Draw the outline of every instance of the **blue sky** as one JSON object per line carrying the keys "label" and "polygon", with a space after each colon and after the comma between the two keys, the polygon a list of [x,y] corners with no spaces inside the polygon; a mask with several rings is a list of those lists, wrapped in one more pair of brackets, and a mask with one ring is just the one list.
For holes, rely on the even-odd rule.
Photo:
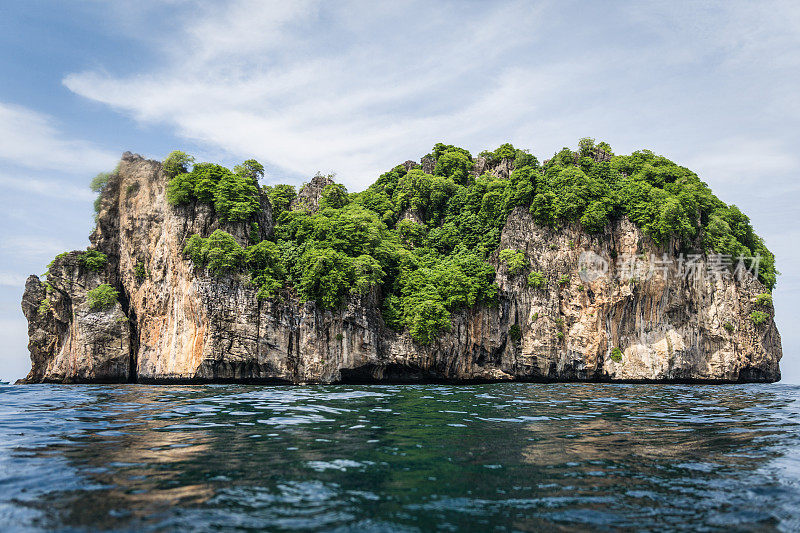
{"label": "blue sky", "polygon": [[186,1],[14,0],[0,4],[0,221],[0,334],[5,341],[0,357],[0,380],[22,377],[29,368],[26,327],[19,305],[26,275],[43,273],[49,260],[60,251],[86,248],[93,223],[89,181],[97,172],[111,169],[126,149],[159,159],[176,147],[203,159],[232,164],[254,156],[267,166],[266,182],[301,183],[316,171],[335,172],[350,190],[361,190],[385,170],[407,159],[418,159],[439,140],[477,151],[509,141],[543,158],[587,135],[610,143],[618,154],[646,147],[696,171],[724,201],[740,206],[776,255],[781,276],[775,293],[775,306],[784,349],[784,381],[800,383],[799,331],[800,259],[800,154],[798,147],[800,113],[800,4],[789,2],[385,2]]}

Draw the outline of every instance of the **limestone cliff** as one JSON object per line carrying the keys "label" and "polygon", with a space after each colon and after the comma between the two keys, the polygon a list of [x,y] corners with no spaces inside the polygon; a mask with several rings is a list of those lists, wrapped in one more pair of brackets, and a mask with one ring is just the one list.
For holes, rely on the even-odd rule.
{"label": "limestone cliff", "polygon": [[[260,299],[247,273],[214,278],[185,258],[182,250],[191,234],[206,236],[219,227],[247,246],[254,221],[265,239],[273,228],[269,199],[262,197],[262,211],[251,220],[222,224],[209,204],[194,202],[174,208],[166,202],[167,179],[159,163],[127,153],[101,196],[97,227],[91,238],[92,248],[108,255],[108,265],[99,273],[81,266],[78,251],[59,257],[50,268],[47,285],[34,276],[29,277],[21,306],[28,320],[32,368],[26,382],[222,381],[300,383],[351,381],[607,380],[688,381],[777,381],[782,348],[770,306],[764,323],[756,324],[749,317],[765,287],[751,276],[690,279],[676,274],[674,265],[642,281],[618,275],[613,258],[627,255],[650,257],[679,251],[676,243],[658,246],[624,217],[608,225],[602,233],[589,235],[576,224],[556,228],[539,226],[524,207],[512,210],[502,231],[500,247],[525,251],[531,268],[543,273],[544,286],[531,287],[523,276],[511,274],[496,252],[493,257],[499,294],[497,306],[478,306],[453,314],[451,328],[430,345],[419,345],[407,334],[392,331],[383,325],[377,289],[351,299],[337,311],[322,310],[313,302],[301,303],[296,297]],[[87,291],[106,282],[120,291],[119,304],[96,312],[87,305]],[[579,262],[589,252],[610,261],[608,275],[582,279]],[[321,179],[301,199],[316,206]],[[508,176],[508,161],[493,171],[500,177]]]}

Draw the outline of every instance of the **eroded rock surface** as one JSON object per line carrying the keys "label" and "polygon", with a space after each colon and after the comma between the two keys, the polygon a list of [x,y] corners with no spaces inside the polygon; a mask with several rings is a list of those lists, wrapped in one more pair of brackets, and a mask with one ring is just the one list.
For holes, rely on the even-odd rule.
{"label": "eroded rock surface", "polygon": [[[187,238],[196,233],[205,236],[222,228],[247,246],[254,221],[265,239],[273,229],[269,200],[262,198],[263,212],[252,220],[222,224],[209,204],[197,203],[172,208],[165,200],[167,179],[160,164],[126,152],[117,173],[102,194],[98,226],[91,238],[93,248],[108,255],[108,265],[101,273],[84,269],[75,251],[56,260],[48,275],[49,291],[35,275],[28,279],[22,306],[28,320],[32,369],[26,381],[240,381],[302,383],[347,381],[606,380],[719,381],[774,381],[780,378],[781,343],[770,309],[767,322],[756,326],[749,318],[757,295],[767,291],[755,278],[688,279],[668,270],[643,281],[621,277],[612,258],[630,254],[648,257],[677,252],[674,244],[658,247],[627,219],[618,220],[599,235],[587,235],[577,224],[553,228],[538,226],[525,209],[517,208],[509,216],[498,247],[524,250],[531,269],[543,272],[545,286],[533,289],[522,275],[512,275],[494,255],[499,296],[497,306],[481,306],[453,314],[452,328],[427,347],[415,343],[407,332],[400,335],[384,327],[376,291],[353,299],[334,313],[294,299],[260,300],[246,273],[214,278],[193,266],[182,254]],[[91,311],[86,301],[87,291],[105,282],[120,290],[120,302],[104,312]],[[586,282],[579,276],[579,259],[587,251],[609,260],[609,274]],[[301,194],[304,208],[314,209],[328,178],[314,179]],[[499,176],[507,174],[507,163],[490,169]],[[622,353],[619,362],[611,358],[615,347]]]}

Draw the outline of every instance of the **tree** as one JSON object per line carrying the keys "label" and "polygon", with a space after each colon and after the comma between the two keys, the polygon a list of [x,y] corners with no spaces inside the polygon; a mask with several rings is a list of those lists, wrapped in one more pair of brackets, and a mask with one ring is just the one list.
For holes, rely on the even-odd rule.
{"label": "tree", "polygon": [[579,153],[581,157],[591,157],[594,155],[595,143],[595,139],[587,137],[579,139],[578,145],[579,149]]}
{"label": "tree", "polygon": [[283,184],[279,184],[277,185],[264,187],[265,192],[269,198],[272,206],[273,219],[277,221],[282,213],[289,210],[292,201],[298,196],[294,186]]}
{"label": "tree", "polygon": [[169,204],[175,206],[189,202],[194,198],[194,192],[195,186],[193,176],[186,173],[180,173],[173,176],[170,180],[167,187],[166,194],[167,200]]}
{"label": "tree", "polygon": [[513,160],[517,157],[517,151],[511,143],[505,143],[495,150],[494,155],[495,159],[498,160],[508,159]]}
{"label": "tree", "polygon": [[471,159],[468,154],[461,150],[452,149],[443,152],[437,160],[434,170],[434,175],[441,176],[445,176],[451,179],[456,183],[463,184],[467,183],[470,175],[469,173],[473,166]]}
{"label": "tree", "polygon": [[245,253],[233,236],[223,230],[217,229],[207,238],[203,238],[198,235],[192,235],[184,249],[184,254],[191,258],[197,267],[208,267],[210,273],[214,276],[219,277],[239,269],[244,265]]}
{"label": "tree", "polygon": [[179,174],[186,173],[188,172],[188,167],[194,163],[194,158],[184,152],[177,150],[170,153],[165,159],[163,163],[163,168],[167,175],[173,177]]}
{"label": "tree", "polygon": [[332,183],[324,187],[319,204],[319,208],[322,209],[328,208],[339,209],[345,206],[349,201],[347,190],[342,184]]}
{"label": "tree", "polygon": [[258,213],[261,209],[257,184],[251,178],[229,172],[225,172],[214,188],[213,200],[215,209],[223,220],[234,221],[241,221],[246,220]]}
{"label": "tree", "polygon": [[539,288],[544,287],[546,283],[546,279],[541,271],[532,271],[529,275],[527,279],[528,285],[533,288]]}
{"label": "tree", "polygon": [[333,309],[338,308],[350,291],[350,284],[348,278],[348,271],[351,265],[351,261],[346,255],[329,248],[320,249],[311,248],[301,257],[302,277],[300,284],[301,295],[304,300],[315,300],[322,308]]}
{"label": "tree", "polygon": [[257,182],[259,178],[264,176],[264,166],[254,159],[248,159],[241,164],[234,167],[234,172],[240,176],[247,177]]}

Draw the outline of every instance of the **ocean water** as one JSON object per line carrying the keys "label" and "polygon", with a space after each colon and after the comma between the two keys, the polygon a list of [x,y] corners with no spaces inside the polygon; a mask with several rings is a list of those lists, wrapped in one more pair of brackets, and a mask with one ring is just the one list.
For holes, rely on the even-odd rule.
{"label": "ocean water", "polygon": [[0,530],[118,530],[125,531],[208,530],[446,531],[719,530],[800,531],[800,385],[726,385],[508,384],[466,385],[263,387],[241,386],[0,386]]}

